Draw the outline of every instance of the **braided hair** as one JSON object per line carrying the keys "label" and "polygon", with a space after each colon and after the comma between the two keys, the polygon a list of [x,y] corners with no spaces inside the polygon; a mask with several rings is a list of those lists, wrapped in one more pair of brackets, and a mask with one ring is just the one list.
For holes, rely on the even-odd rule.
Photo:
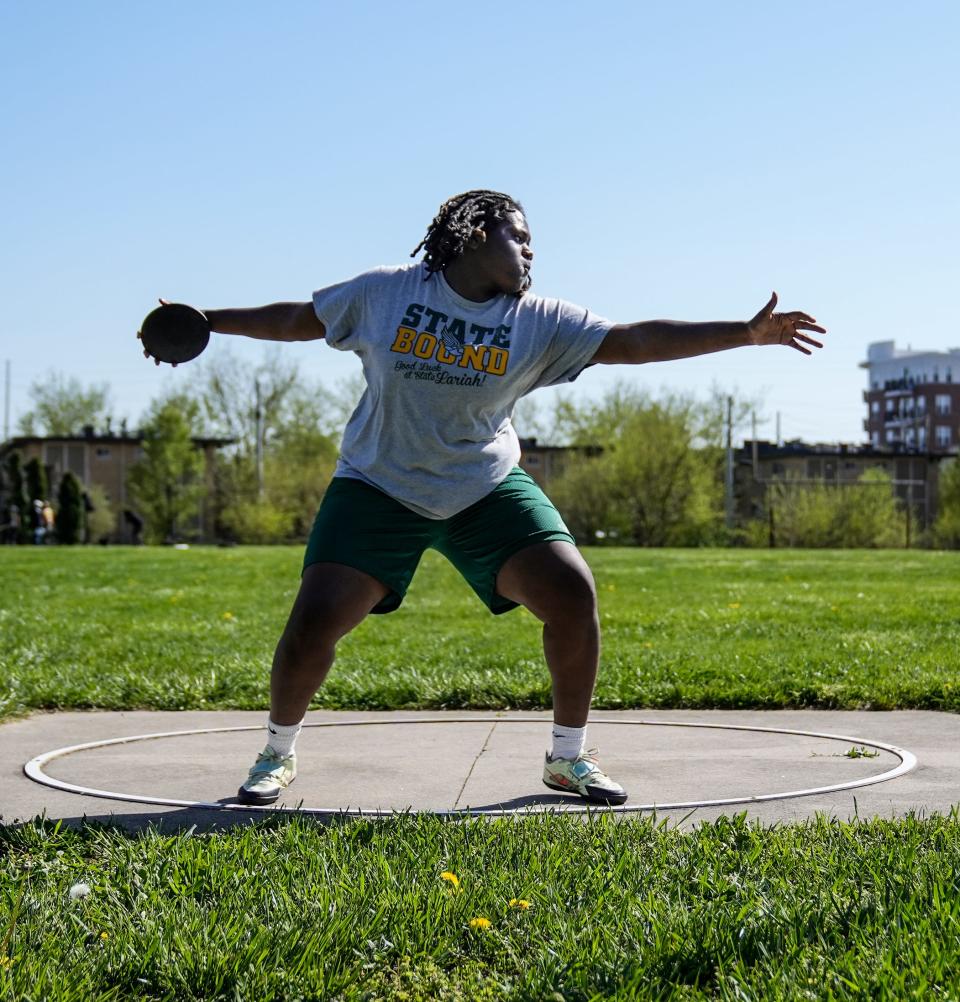
{"label": "braided hair", "polygon": [[456,195],[444,202],[423,238],[411,254],[413,258],[420,250],[424,250],[424,263],[428,279],[462,254],[477,227],[486,231],[494,224],[502,220],[511,212],[525,212],[518,201],[503,193],[479,189]]}

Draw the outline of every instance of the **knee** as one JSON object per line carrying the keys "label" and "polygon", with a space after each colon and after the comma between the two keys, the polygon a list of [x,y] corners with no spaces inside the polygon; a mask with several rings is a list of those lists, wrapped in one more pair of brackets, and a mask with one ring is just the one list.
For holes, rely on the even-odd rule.
{"label": "knee", "polygon": [[547,600],[547,621],[556,624],[570,623],[580,626],[586,623],[594,623],[598,621],[597,598],[596,589],[593,577],[588,567],[567,567],[555,578]]}

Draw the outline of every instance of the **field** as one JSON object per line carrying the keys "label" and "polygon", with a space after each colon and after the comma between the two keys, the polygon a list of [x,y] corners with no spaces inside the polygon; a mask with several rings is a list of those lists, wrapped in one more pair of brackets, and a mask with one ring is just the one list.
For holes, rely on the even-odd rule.
{"label": "field", "polygon": [[[954,667],[960,645],[960,553],[593,549],[587,553],[598,583],[605,649],[595,703],[600,708],[636,707],[765,708],[782,707],[960,709],[960,688]],[[0,718],[39,708],[265,708],[271,655],[298,585],[300,550],[291,548],[73,550],[13,548],[0,552]],[[524,609],[492,618],[443,559],[428,552],[404,605],[394,615],[371,617],[340,645],[338,662],[315,704],[329,709],[549,707],[549,680],[541,658],[539,625]]]}
{"label": "field", "polygon": [[[848,823],[826,819],[765,829],[737,816],[685,832],[651,819],[622,821],[599,813],[584,821],[562,816],[452,823],[418,816],[318,824],[304,818],[280,818],[216,833],[129,833],[91,825],[70,831],[46,820],[0,829],[0,999],[98,999],[892,999],[960,998],[960,835],[956,816]],[[951,553],[658,551],[589,550],[600,593],[605,645],[596,706],[936,708],[957,711],[960,555]],[[298,579],[299,551],[285,549],[187,550],[23,550],[0,552],[0,712],[8,718],[42,707],[264,708],[269,660]],[[340,658],[318,707],[542,707],[549,695],[536,622],[524,612],[491,618],[440,559],[427,559],[401,611],[371,619],[341,645]]]}

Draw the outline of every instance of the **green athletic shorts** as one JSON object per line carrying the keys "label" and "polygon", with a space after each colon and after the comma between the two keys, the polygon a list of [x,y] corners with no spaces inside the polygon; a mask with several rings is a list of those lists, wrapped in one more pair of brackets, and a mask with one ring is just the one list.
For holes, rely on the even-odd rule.
{"label": "green athletic shorts", "polygon": [[490,494],[451,518],[436,521],[417,514],[378,489],[353,478],[334,477],[325,493],[306,547],[304,568],[318,562],[340,563],[366,572],[391,590],[371,612],[387,613],[399,608],[424,550],[431,547],[448,558],[494,615],[516,608],[516,604],[495,593],[496,574],[511,555],[532,544],[557,540],[575,542],[557,510],[529,474],[517,467]]}

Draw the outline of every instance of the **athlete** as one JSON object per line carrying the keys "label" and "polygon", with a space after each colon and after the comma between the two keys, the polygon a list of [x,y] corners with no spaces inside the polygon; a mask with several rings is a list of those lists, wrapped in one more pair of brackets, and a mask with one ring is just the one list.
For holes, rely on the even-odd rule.
{"label": "athlete", "polygon": [[337,642],[371,613],[388,613],[399,607],[424,549],[432,547],[450,559],[492,614],[523,606],[542,622],[544,655],[552,679],[553,709],[552,747],[545,757],[543,783],[599,804],[623,804],[628,794],[600,768],[595,750],[586,751],[586,729],[601,647],[594,578],[555,507],[518,464],[521,449],[510,418],[517,400],[537,388],[573,381],[588,365],[653,363],[748,345],[784,345],[808,355],[822,344],[804,332],[826,333],[806,312],[775,313],[777,294],[749,321],[688,323],[660,320],[616,325],[577,305],[531,295],[531,234],[521,203],[502,193],[476,189],[446,200],[411,257],[423,251],[421,262],[378,268],[314,293],[311,302],[204,311],[214,331],[274,341],[324,340],[333,348],[359,355],[367,387],[344,432],[337,468],[319,509],[306,549],[300,588],[273,660],[268,742],[238,792],[241,802],[272,804],[297,775],[295,742],[308,706],[332,665]]}

